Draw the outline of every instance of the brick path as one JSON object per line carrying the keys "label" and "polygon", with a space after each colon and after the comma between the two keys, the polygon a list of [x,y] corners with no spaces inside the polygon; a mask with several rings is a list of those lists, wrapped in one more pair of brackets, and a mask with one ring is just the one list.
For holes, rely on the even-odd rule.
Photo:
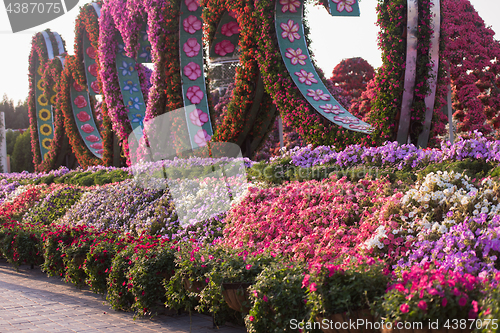
{"label": "brick path", "polygon": [[217,329],[213,329],[211,317],[199,314],[193,314],[191,330],[189,315],[169,315],[161,314],[152,319],[146,318],[140,318],[133,321],[133,313],[119,312],[112,310],[102,297],[88,290],[80,290],[56,277],[48,277],[37,267],[32,270],[27,266],[21,266],[18,272],[3,259],[0,259],[0,333],[9,332],[135,332],[160,332],[165,333],[188,332],[203,333],[207,332],[234,333],[244,333],[246,329],[228,324]]}

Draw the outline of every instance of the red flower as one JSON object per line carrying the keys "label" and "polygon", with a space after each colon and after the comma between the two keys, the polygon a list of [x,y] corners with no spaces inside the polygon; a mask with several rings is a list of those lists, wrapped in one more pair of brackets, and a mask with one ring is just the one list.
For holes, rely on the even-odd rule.
{"label": "red flower", "polygon": [[85,124],[81,126],[81,128],[84,132],[88,134],[94,131],[94,127],[89,124]]}
{"label": "red flower", "polygon": [[78,108],[82,108],[87,106],[88,105],[86,100],[84,96],[80,95],[75,98],[74,103]]}
{"label": "red flower", "polygon": [[87,112],[83,111],[82,111],[77,114],[77,118],[82,122],[86,122],[86,121],[90,120],[90,116]]}
{"label": "red flower", "polygon": [[91,72],[89,73],[95,77],[97,77],[97,71],[98,67],[96,63],[92,64],[88,67],[88,71]]}
{"label": "red flower", "polygon": [[87,55],[92,59],[95,59],[96,51],[95,53],[95,48],[91,46],[89,46],[86,50]]}
{"label": "red flower", "polygon": [[422,302],[421,300],[418,304],[418,306],[421,310],[426,311],[427,309],[427,304],[426,302],[422,300]]}

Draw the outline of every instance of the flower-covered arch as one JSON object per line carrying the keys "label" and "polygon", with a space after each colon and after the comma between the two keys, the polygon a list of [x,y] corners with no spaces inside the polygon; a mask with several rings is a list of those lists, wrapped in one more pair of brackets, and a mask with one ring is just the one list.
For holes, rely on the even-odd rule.
{"label": "flower-covered arch", "polygon": [[[81,165],[119,164],[118,150],[113,142],[119,141],[125,157],[130,164],[128,137],[133,133],[141,133],[144,123],[160,115],[185,107],[186,140],[192,149],[203,147],[209,140],[237,143],[248,156],[262,144],[276,117],[280,114],[286,124],[292,125],[307,143],[344,145],[352,143],[374,144],[396,137],[401,143],[421,137],[419,144],[426,146],[433,114],[436,87],[443,74],[438,71],[440,0],[401,0],[379,3],[381,35],[384,52],[397,52],[386,56],[392,63],[382,68],[377,77],[379,94],[372,113],[362,120],[349,113],[328,91],[310,56],[307,23],[304,17],[305,0],[158,0],[152,1],[130,0],[108,0],[103,3],[94,3],[84,6],[77,22],[76,56],[66,56],[62,84],[58,89],[58,103],[65,120],[65,129]],[[204,68],[206,60],[233,56],[237,50],[239,55],[239,65],[236,69],[234,94],[217,128],[212,127],[214,116],[208,91]],[[358,0],[315,0],[316,4],[325,6],[332,16],[359,16]],[[103,93],[101,110],[102,126],[96,126],[92,95]],[[75,96],[77,86],[87,90],[90,97]],[[141,63],[153,63],[154,69],[151,75]],[[205,45],[209,51],[205,56]]]}

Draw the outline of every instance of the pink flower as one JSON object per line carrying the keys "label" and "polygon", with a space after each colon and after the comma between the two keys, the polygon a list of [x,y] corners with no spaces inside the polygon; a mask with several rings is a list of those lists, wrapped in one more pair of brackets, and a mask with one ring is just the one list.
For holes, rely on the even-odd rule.
{"label": "pink flower", "polygon": [[191,81],[193,81],[197,79],[201,76],[201,70],[200,66],[196,63],[195,62],[191,62],[185,66],[184,69],[184,75],[188,77]]}
{"label": "pink flower", "polygon": [[254,319],[254,316],[249,316],[249,320],[252,321],[254,321],[255,317]]}
{"label": "pink flower", "polygon": [[255,290],[252,291],[252,292],[254,296],[254,297],[258,297],[258,292]]}
{"label": "pink flower", "polygon": [[359,123],[359,119],[355,118],[353,118],[346,116],[334,116],[334,120],[337,121],[341,122],[345,124],[355,124]]}
{"label": "pink flower", "polygon": [[304,277],[302,284],[302,288],[309,286],[309,282],[310,276],[309,274],[306,274]]}
{"label": "pink flower", "polygon": [[303,49],[299,48],[296,50],[295,50],[292,48],[287,48],[286,51],[287,51],[285,55],[287,58],[291,59],[291,61],[292,65],[296,65],[299,64],[303,66],[307,63],[303,60],[307,59],[307,56],[303,54],[302,55],[302,50]]}
{"label": "pink flower", "polygon": [[193,15],[189,15],[183,22],[183,27],[185,31],[191,34],[193,34],[200,30],[202,26],[202,22],[195,16]]}
{"label": "pink flower", "polygon": [[97,94],[100,94],[100,91],[98,81],[94,81],[91,83],[91,87],[93,91]]}
{"label": "pink flower", "polygon": [[342,12],[344,9],[349,13],[353,11],[352,7],[350,7],[356,3],[356,0],[331,0],[336,3],[337,3],[337,10],[338,12]]}
{"label": "pink flower", "polygon": [[188,9],[188,10],[192,12],[197,10],[199,6],[199,0],[185,0],[185,3]]}
{"label": "pink flower", "polygon": [[321,105],[320,108],[324,110],[325,113],[332,113],[336,115],[340,114],[341,113],[345,113],[345,111],[340,109],[340,108],[338,105],[326,104],[325,105]]}
{"label": "pink flower", "polygon": [[295,39],[299,39],[301,37],[298,33],[299,29],[299,25],[292,20],[291,19],[285,24],[286,23],[281,23],[280,25],[283,30],[282,35],[281,33],[282,38],[286,39],[287,38],[291,41],[289,42],[294,42]]}
{"label": "pink flower", "polygon": [[102,143],[94,143],[90,145],[91,148],[98,149],[102,149]]}
{"label": "pink flower", "polygon": [[226,36],[229,37],[240,32],[240,30],[241,30],[239,25],[236,21],[232,21],[223,25],[221,29],[221,33]]}
{"label": "pink flower", "polygon": [[204,129],[199,129],[194,138],[196,144],[201,147],[206,146],[206,142],[210,141],[211,137]]}
{"label": "pink flower", "polygon": [[223,40],[215,45],[215,53],[221,56],[224,56],[235,51],[235,46],[228,40]]}
{"label": "pink flower", "polygon": [[203,92],[199,86],[192,86],[187,89],[186,95],[190,102],[194,104],[199,104],[203,98],[204,97],[204,93]]}
{"label": "pink flower", "polygon": [[448,303],[447,298],[443,298],[442,303],[442,307],[446,307],[447,303]]}
{"label": "pink flower", "polygon": [[97,71],[98,67],[96,63],[89,65],[88,68],[89,73],[95,77],[97,77]]}
{"label": "pink flower", "polygon": [[466,305],[467,303],[467,299],[465,297],[461,297],[458,302],[459,306],[463,306],[462,307]]}
{"label": "pink flower", "polygon": [[408,313],[409,311],[409,305],[405,303],[403,304],[401,304],[400,309],[401,312],[404,313]]}
{"label": "pink flower", "polygon": [[87,112],[83,111],[82,111],[77,114],[77,118],[82,122],[86,122],[86,121],[90,120],[90,116]]}
{"label": "pink flower", "polygon": [[314,77],[314,73],[305,71],[306,70],[302,69],[298,72],[293,73],[300,78],[299,79],[300,82],[310,86],[313,83],[318,83],[318,82]]}
{"label": "pink flower", "polygon": [[89,46],[88,48],[87,46],[86,52],[88,56],[92,59],[95,59],[96,53],[95,48],[91,46]]}
{"label": "pink flower", "polygon": [[263,297],[263,301],[266,302],[268,302],[268,300],[267,296],[264,295]]}
{"label": "pink flower", "polygon": [[78,108],[83,108],[87,106],[88,105],[86,100],[84,96],[80,95],[75,98],[74,103]]}
{"label": "pink flower", "polygon": [[78,92],[81,92],[83,89],[84,88],[75,82],[77,81],[74,81],[73,84],[74,89]]}
{"label": "pink flower", "polygon": [[94,127],[89,124],[85,124],[81,126],[82,131],[83,131],[88,134],[94,131]]}
{"label": "pink flower", "polygon": [[183,46],[183,50],[186,54],[187,57],[192,57],[197,56],[201,48],[201,47],[196,38],[189,38]]}
{"label": "pink flower", "polygon": [[310,291],[315,291],[317,290],[316,285],[317,287],[316,283],[311,283],[310,288],[309,286]]}
{"label": "pink flower", "polygon": [[206,113],[199,109],[196,109],[190,113],[190,119],[193,124],[200,127],[207,122],[208,122],[208,116]]}
{"label": "pink flower", "polygon": [[373,131],[373,128],[369,125],[356,124],[352,124],[348,126],[350,127],[348,128],[355,129],[366,131]]}
{"label": "pink flower", "polygon": [[426,302],[422,300],[422,302],[421,300],[418,304],[418,306],[422,311],[426,311],[427,309],[427,304]]}
{"label": "pink flower", "polygon": [[237,19],[237,14],[234,10],[230,10],[232,11],[229,11],[229,16],[235,19]]}
{"label": "pink flower", "polygon": [[315,90],[311,89],[308,89],[308,96],[313,97],[314,100],[317,101],[321,100],[328,101],[330,100],[330,96],[329,95],[324,93],[323,90],[319,89]]}
{"label": "pink flower", "polygon": [[280,0],[280,4],[283,5],[282,10],[283,14],[284,13],[289,10],[290,12],[295,13],[297,12],[297,7],[300,7],[300,2],[297,0]]}
{"label": "pink flower", "polygon": [[87,140],[91,142],[96,142],[100,140],[97,136],[93,135],[90,135],[86,137]]}
{"label": "pink flower", "polygon": [[253,265],[248,264],[244,267],[248,270],[250,270],[252,266]]}

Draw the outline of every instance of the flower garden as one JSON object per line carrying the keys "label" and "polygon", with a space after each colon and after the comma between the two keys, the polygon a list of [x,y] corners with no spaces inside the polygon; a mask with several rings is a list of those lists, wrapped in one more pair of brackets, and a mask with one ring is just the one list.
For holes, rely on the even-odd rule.
{"label": "flower garden", "polygon": [[[34,35],[30,57],[30,91],[29,102],[31,149],[36,173],[5,173],[0,176],[0,255],[12,265],[35,265],[47,274],[103,295],[113,309],[133,312],[136,317],[157,315],[163,309],[210,314],[216,326],[232,321],[250,332],[337,332],[349,320],[366,320],[362,330],[386,332],[408,329],[397,324],[424,324],[416,329],[449,330],[497,332],[500,318],[500,143],[497,130],[500,125],[500,46],[468,0],[378,0],[379,45],[384,63],[361,88],[344,88],[326,79],[311,57],[309,30],[304,14],[306,4],[323,6],[333,16],[360,16],[357,0],[154,0],[108,0],[89,3],[81,8],[75,24],[75,55],[69,55],[61,35],[49,30]],[[205,76],[208,61],[221,64],[236,59],[238,64],[230,91],[224,95],[210,91],[210,78]],[[220,144],[231,143],[240,154],[220,154]],[[142,64],[153,63],[154,71]]]}
{"label": "flower garden", "polygon": [[[339,152],[327,146],[295,148],[267,161],[243,160],[248,180],[234,195],[229,211],[192,225],[181,223],[169,189],[143,188],[131,168],[95,167],[87,170],[62,168],[48,173],[28,174],[3,174],[2,181],[0,247],[2,256],[14,265],[36,265],[49,275],[58,276],[79,287],[87,285],[94,292],[103,294],[114,309],[132,311],[138,316],[153,315],[162,307],[211,314],[217,324],[232,321],[246,326],[248,332],[294,331],[294,326],[310,332],[321,331],[313,323],[342,314],[352,319],[362,311],[378,322],[424,322],[446,318],[439,324],[453,326],[452,318],[486,332],[497,331],[495,319],[499,317],[500,243],[498,236],[500,229],[500,141],[488,140],[477,131],[471,138],[425,150],[395,142],[372,148],[351,145]],[[169,175],[181,170],[196,173],[203,180],[203,158],[165,161]],[[235,284],[241,287],[238,301],[230,300]],[[203,201],[203,205],[221,205],[217,198]],[[197,195],[210,197],[205,190]]]}

